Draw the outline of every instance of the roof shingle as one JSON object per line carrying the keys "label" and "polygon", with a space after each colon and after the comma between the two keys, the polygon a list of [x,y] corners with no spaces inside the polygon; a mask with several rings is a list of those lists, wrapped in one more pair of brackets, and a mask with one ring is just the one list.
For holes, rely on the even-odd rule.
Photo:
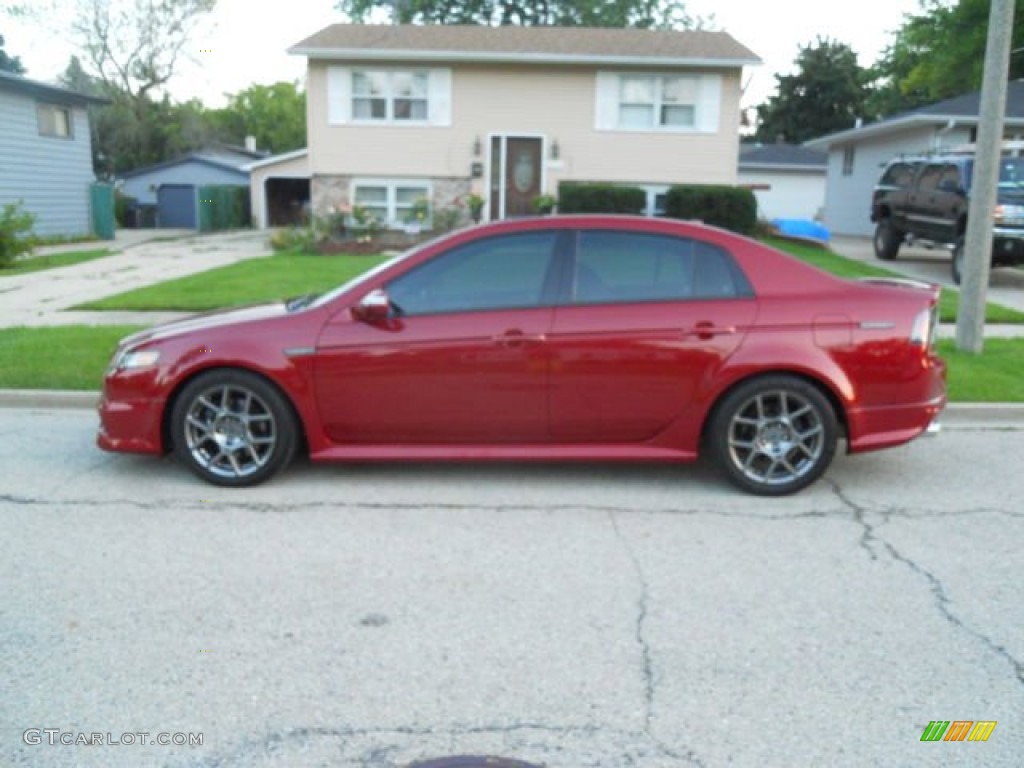
{"label": "roof shingle", "polygon": [[452,58],[490,60],[516,60],[524,56],[534,60],[561,61],[606,60],[648,60],[728,66],[739,66],[761,63],[756,55],[725,32],[701,31],[675,31],[576,27],[553,27],[426,25],[368,25],[334,24],[289,48],[289,53],[317,58],[356,57],[361,53],[382,59],[386,53],[404,59],[440,59],[449,54]]}

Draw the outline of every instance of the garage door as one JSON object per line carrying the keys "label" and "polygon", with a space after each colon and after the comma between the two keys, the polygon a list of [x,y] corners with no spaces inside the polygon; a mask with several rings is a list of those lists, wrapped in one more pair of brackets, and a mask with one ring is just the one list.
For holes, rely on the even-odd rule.
{"label": "garage door", "polygon": [[180,228],[195,229],[198,225],[196,211],[196,190],[195,185],[166,184],[160,186],[157,196],[158,210],[158,226],[162,228]]}

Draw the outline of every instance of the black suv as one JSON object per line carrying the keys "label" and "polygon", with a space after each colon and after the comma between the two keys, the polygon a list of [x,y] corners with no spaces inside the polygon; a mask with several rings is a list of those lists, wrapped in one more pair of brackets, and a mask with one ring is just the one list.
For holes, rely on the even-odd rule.
{"label": "black suv", "polygon": [[[968,150],[924,155],[899,157],[888,163],[873,193],[871,220],[876,223],[874,246],[876,257],[885,260],[895,259],[901,244],[918,240],[952,247],[952,279],[959,285],[962,276],[964,242],[974,162],[973,154]],[[1024,157],[1005,156],[1001,159],[993,235],[992,266],[1024,264]]]}

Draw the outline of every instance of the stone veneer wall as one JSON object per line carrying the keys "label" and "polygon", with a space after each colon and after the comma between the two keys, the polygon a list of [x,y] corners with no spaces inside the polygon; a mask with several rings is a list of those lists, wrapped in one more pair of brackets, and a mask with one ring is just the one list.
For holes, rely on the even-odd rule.
{"label": "stone veneer wall", "polygon": [[[349,194],[352,177],[340,175],[314,175],[311,180],[311,208],[314,216],[323,216],[339,208],[346,208],[352,206]],[[469,222],[469,214],[465,204],[465,198],[472,192],[472,182],[470,178],[449,177],[426,179],[432,183],[433,195],[431,205],[434,211],[455,206],[459,206],[462,213],[462,224]]]}

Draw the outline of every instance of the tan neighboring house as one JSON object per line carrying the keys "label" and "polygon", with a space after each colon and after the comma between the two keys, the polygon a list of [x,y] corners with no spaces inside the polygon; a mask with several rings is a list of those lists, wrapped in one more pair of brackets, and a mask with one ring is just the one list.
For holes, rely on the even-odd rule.
{"label": "tan neighboring house", "polygon": [[532,200],[540,194],[557,194],[559,181],[598,181],[639,185],[648,190],[648,212],[656,212],[660,195],[673,183],[736,184],[742,67],[760,62],[752,52],[724,32],[536,27],[338,25],[328,27],[289,49],[289,53],[308,57],[307,100],[308,162],[312,210],[319,215],[341,206],[362,205],[395,227],[408,220],[413,201],[425,196],[436,209],[453,206],[473,192],[485,198],[485,220],[532,214]]}

